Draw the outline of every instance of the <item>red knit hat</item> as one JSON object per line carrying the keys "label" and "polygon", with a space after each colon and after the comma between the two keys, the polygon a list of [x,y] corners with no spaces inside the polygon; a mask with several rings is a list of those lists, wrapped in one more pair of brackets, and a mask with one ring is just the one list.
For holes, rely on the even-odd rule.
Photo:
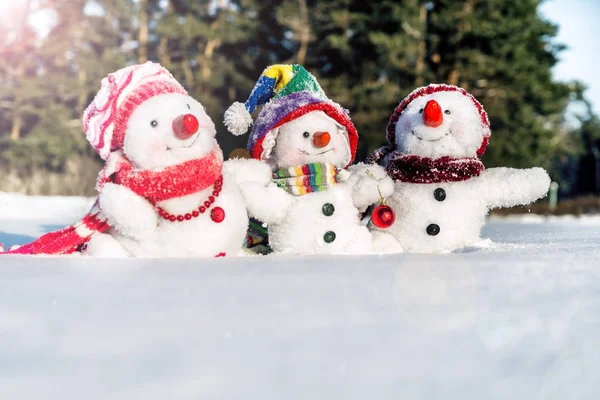
{"label": "red knit hat", "polygon": [[102,80],[101,87],[95,98],[85,111],[83,118],[84,131],[87,139],[103,159],[107,160],[111,152],[122,148],[128,119],[137,107],[146,100],[157,95],[169,93],[178,93],[187,95],[186,91],[175,79],[170,72],[158,64],[149,61],[144,64],[135,65],[127,67],[110,74]]}
{"label": "red knit hat", "polygon": [[445,84],[430,84],[430,85],[416,89],[405,98],[398,106],[390,118],[387,128],[387,140],[394,149],[396,145],[395,140],[396,130],[396,126],[399,118],[402,113],[412,101],[420,97],[439,92],[458,92],[471,100],[478,111],[481,118],[481,123],[483,130],[483,140],[481,146],[477,152],[478,157],[483,155],[489,142],[489,138],[491,134],[489,119],[487,114],[483,108],[482,104],[464,89],[459,87]]}

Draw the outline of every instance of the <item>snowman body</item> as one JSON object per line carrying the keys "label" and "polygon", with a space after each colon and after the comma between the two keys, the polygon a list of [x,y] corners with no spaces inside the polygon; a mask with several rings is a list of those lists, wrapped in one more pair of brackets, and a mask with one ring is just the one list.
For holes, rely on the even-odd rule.
{"label": "snowman body", "polygon": [[[424,253],[450,252],[478,241],[489,209],[528,204],[542,197],[547,193],[550,182],[548,174],[541,168],[522,169],[500,168],[484,169],[481,163],[481,171],[462,180],[442,179],[424,182],[421,177],[438,171],[422,171],[412,175],[417,178],[412,181],[403,174],[395,178],[395,190],[386,202],[396,211],[397,222],[385,231],[394,236],[406,251]],[[444,157],[451,157],[459,162],[463,160],[473,163],[485,147],[489,133],[487,118],[480,104],[460,90],[446,91],[446,85],[431,85],[421,90],[425,93],[414,92],[400,105],[396,114],[397,118],[388,129],[388,138],[394,147],[392,153],[384,158],[382,163],[393,178],[398,169],[411,170],[411,165],[393,166],[393,156],[423,158],[434,160]],[[370,229],[377,231],[376,227],[370,225]],[[439,93],[432,89],[442,89]]]}
{"label": "snowman body", "polygon": [[[313,111],[278,127],[272,138],[268,137],[265,142],[271,143],[272,147],[263,152],[264,160],[276,171],[281,168],[293,168],[311,163],[322,163],[340,169],[335,182],[323,189],[296,196],[277,185],[276,180],[265,186],[253,184],[243,185],[243,192],[250,215],[268,224],[269,244],[275,252],[293,254],[343,254],[390,253],[402,251],[396,240],[384,233],[371,234],[366,226],[361,224],[360,212],[379,199],[379,190],[385,195],[391,194],[394,187],[392,181],[381,167],[361,164],[344,169],[351,159],[346,132],[340,125],[320,111]],[[298,178],[298,182],[308,182],[313,178]]]}
{"label": "snowman body", "polygon": [[269,243],[275,252],[299,254],[308,252],[320,254],[363,254],[372,251],[371,235],[366,227],[360,225],[359,213],[352,201],[351,188],[344,184],[339,184],[324,191],[291,198],[290,197],[287,209],[281,221],[269,225]]}
{"label": "snowman body", "polygon": [[466,181],[422,184],[401,182],[395,182],[395,192],[386,201],[396,212],[399,220],[385,231],[394,236],[407,252],[429,253],[444,252],[458,249],[478,241],[480,237],[480,232],[485,223],[486,216],[491,209],[526,204],[544,196],[547,191],[550,181],[545,171],[539,167],[526,170],[503,168],[492,168],[484,171],[480,176],[471,178]]}
{"label": "snowman body", "polygon": [[[152,203],[126,187],[115,183],[106,183],[100,191],[99,204],[111,227],[107,233],[94,235],[88,244],[87,253],[94,256],[177,257],[217,257],[238,255],[243,244],[248,224],[248,216],[239,185],[241,180],[265,182],[270,179],[270,168],[255,160],[233,160],[218,165],[219,170],[211,172],[216,176],[222,176],[222,183],[211,182],[199,191]],[[205,157],[212,153],[217,154],[216,158],[222,161],[222,153],[216,141],[214,125],[201,104],[188,96],[174,93],[160,95],[145,101],[134,111],[127,123],[127,130],[123,150],[124,154],[138,170],[160,171],[166,168]],[[179,121],[181,115],[193,115],[198,121],[196,129],[188,134],[177,133],[175,121]],[[160,215],[159,209],[178,218],[173,221]],[[204,174],[200,172],[197,179],[202,179]],[[201,206],[205,206],[203,212],[198,211]]]}
{"label": "snowman body", "polygon": [[[238,255],[246,234],[248,217],[243,197],[235,180],[230,173],[225,173],[223,177],[223,184],[222,189],[211,208],[197,218],[189,220],[171,222],[164,219],[157,220],[157,227],[146,235],[142,241],[123,235],[115,227],[110,232],[119,242],[128,254],[137,257],[214,257],[234,256]],[[196,205],[202,204],[214,193],[211,187],[200,192],[180,198],[162,201],[158,205],[173,214],[185,214]],[[224,220],[212,218],[211,211],[217,207],[224,211]]]}
{"label": "snowman body", "polygon": [[452,183],[426,184],[417,184],[400,182],[396,182],[394,194],[387,199],[388,204],[395,210],[399,220],[387,230],[401,243],[407,252],[416,252],[431,253],[460,248],[479,239],[480,228],[484,225],[486,215],[488,211],[485,203],[477,193],[478,178],[473,178],[467,181]]}

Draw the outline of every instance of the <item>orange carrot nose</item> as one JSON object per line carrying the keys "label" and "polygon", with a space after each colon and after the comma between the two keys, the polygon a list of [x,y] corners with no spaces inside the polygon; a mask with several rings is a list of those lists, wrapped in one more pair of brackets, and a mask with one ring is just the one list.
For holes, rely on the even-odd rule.
{"label": "orange carrot nose", "polygon": [[172,124],[173,131],[178,138],[182,140],[188,139],[194,135],[198,130],[199,128],[199,121],[194,115],[190,114],[186,114],[176,118]]}
{"label": "orange carrot nose", "polygon": [[423,120],[426,126],[432,127],[436,127],[440,126],[443,122],[443,115],[442,110],[438,102],[434,100],[429,100],[426,105],[423,112]]}
{"label": "orange carrot nose", "polygon": [[331,138],[330,134],[327,132],[315,132],[315,133],[313,137],[313,143],[315,147],[320,148],[326,147],[330,142]]}

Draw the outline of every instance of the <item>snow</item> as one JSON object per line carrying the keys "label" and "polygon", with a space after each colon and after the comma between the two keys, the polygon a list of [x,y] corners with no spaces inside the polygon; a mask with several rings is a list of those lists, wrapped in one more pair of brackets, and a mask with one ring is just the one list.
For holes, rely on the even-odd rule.
{"label": "snow", "polygon": [[[307,399],[600,399],[600,268],[600,217],[549,218],[524,216],[488,220],[481,244],[453,254],[433,255],[266,257],[184,260],[105,260],[97,259],[0,257],[0,398],[5,399]],[[53,226],[70,223],[91,205],[91,199],[27,197],[0,193],[0,232],[5,243],[21,242]]]}

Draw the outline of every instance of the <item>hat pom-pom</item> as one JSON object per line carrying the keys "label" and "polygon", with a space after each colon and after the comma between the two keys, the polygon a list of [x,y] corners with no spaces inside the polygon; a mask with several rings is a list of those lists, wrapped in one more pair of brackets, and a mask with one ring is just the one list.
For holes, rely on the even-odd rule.
{"label": "hat pom-pom", "polygon": [[252,124],[253,120],[251,115],[248,111],[243,103],[239,102],[235,102],[228,108],[224,115],[224,123],[229,132],[237,136],[242,135],[247,132],[247,131]]}

